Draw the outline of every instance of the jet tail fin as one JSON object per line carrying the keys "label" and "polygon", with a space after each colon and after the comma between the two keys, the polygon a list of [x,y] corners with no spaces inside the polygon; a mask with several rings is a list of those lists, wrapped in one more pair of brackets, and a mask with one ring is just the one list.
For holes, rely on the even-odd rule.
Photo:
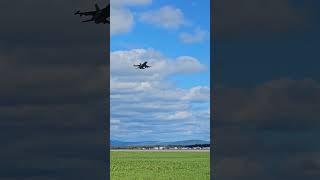
{"label": "jet tail fin", "polygon": [[96,11],[99,11],[100,9],[98,5],[99,4],[95,4]]}

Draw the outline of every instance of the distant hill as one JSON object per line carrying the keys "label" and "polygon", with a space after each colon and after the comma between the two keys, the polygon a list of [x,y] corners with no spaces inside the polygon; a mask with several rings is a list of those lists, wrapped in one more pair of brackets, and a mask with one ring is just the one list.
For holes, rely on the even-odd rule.
{"label": "distant hill", "polygon": [[168,142],[164,143],[164,145],[188,145],[203,144],[210,144],[210,143],[209,141],[197,140],[184,140],[186,141],[182,141]]}
{"label": "distant hill", "polygon": [[133,142],[128,142],[115,140],[111,140],[110,142],[111,146],[123,147],[130,146],[138,146],[149,145],[153,145],[159,143],[156,141],[149,141]]}
{"label": "distant hill", "polygon": [[197,140],[193,140],[177,141],[169,142],[151,141],[146,141],[132,142],[128,142],[115,140],[111,140],[110,143],[111,143],[111,147],[120,147],[137,146],[146,146],[163,145],[187,145],[204,144],[210,144],[210,142],[209,141]]}

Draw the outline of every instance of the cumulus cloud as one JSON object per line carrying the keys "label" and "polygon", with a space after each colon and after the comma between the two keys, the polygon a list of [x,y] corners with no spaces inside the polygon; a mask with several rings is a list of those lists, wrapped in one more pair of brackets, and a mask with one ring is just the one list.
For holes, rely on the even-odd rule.
{"label": "cumulus cloud", "polygon": [[173,114],[168,116],[168,118],[169,120],[184,119],[190,118],[192,115],[192,113],[184,111],[178,111],[180,112],[176,112]]}
{"label": "cumulus cloud", "polygon": [[168,29],[176,29],[185,24],[186,24],[186,21],[185,21],[183,12],[179,9],[168,5],[166,6],[160,8],[160,9],[144,12],[140,14],[140,21],[152,24],[156,26],[161,27]]}
{"label": "cumulus cloud", "polygon": [[[207,107],[196,109],[192,108],[192,103],[206,104],[210,101],[209,98],[210,93],[208,87],[196,87],[181,89],[167,79],[172,75],[178,75],[184,73],[195,73],[204,71],[207,68],[195,58],[188,56],[182,56],[172,59],[165,57],[157,51],[150,49],[133,49],[126,51],[115,51],[111,53],[111,79],[110,83],[111,89],[111,117],[120,120],[121,124],[111,126],[111,136],[116,139],[133,140],[139,139],[150,140],[167,140],[171,137],[191,139],[198,138],[207,140],[209,137],[209,117],[207,113]],[[136,69],[131,65],[147,60],[153,68],[143,70],[143,71]]]}
{"label": "cumulus cloud", "polygon": [[130,6],[140,6],[147,5],[153,2],[151,1],[153,0],[112,0],[111,2],[110,15],[110,33],[112,36],[130,32],[133,28],[135,24],[134,18],[134,12],[127,7]]}
{"label": "cumulus cloud", "polygon": [[[151,49],[133,49],[129,51],[116,51],[111,53],[111,72],[116,79],[128,79],[132,80],[133,79],[132,75],[136,75],[134,77],[135,80],[159,80],[167,77],[170,75],[181,73],[193,73],[200,72],[206,70],[206,67],[202,64],[196,58],[188,56],[180,56],[173,59],[168,58],[164,57],[159,53]],[[138,64],[144,61],[148,61],[148,64],[153,67],[141,72],[133,67],[133,64]],[[136,73],[139,72],[139,74]]]}
{"label": "cumulus cloud", "polygon": [[203,30],[200,28],[196,28],[193,33],[184,33],[186,32],[181,33],[179,37],[182,42],[185,43],[190,44],[194,43],[198,43],[204,41],[206,37],[208,34],[208,32]]}
{"label": "cumulus cloud", "polygon": [[209,87],[205,87],[197,86],[198,87],[194,87],[189,90],[189,91],[182,99],[186,100],[199,101],[204,101],[209,100],[210,97],[207,95],[210,94],[210,90]]}
{"label": "cumulus cloud", "polygon": [[111,15],[110,22],[110,31],[111,35],[115,35],[129,32],[131,31],[134,25],[134,18],[132,13],[130,10],[122,8],[115,8],[111,7],[110,11]]}

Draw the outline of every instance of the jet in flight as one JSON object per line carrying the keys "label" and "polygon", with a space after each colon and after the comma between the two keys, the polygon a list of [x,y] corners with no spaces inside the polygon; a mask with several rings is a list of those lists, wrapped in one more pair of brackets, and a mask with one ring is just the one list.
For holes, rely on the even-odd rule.
{"label": "jet in flight", "polygon": [[100,9],[99,7],[96,3],[95,5],[95,11],[84,12],[80,12],[80,10],[75,13],[75,15],[79,15],[81,16],[85,15],[86,16],[91,15],[92,17],[91,19],[85,20],[81,22],[86,22],[93,21],[97,24],[103,23],[106,24],[106,23],[110,24],[110,4],[105,7],[106,8]]}
{"label": "jet in flight", "polygon": [[135,66],[138,68],[136,69],[143,69],[151,67],[152,66],[148,66],[147,63],[147,62],[146,60],[143,64],[139,63],[139,65],[132,65]]}

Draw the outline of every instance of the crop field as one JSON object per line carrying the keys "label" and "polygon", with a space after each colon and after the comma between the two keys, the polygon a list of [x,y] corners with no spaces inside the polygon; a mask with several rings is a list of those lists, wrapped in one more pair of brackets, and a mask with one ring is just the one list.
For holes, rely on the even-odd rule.
{"label": "crop field", "polygon": [[110,154],[111,159],[110,166],[111,180],[210,180],[210,156],[209,152],[147,152],[149,151],[141,152],[131,152],[111,151]]}

